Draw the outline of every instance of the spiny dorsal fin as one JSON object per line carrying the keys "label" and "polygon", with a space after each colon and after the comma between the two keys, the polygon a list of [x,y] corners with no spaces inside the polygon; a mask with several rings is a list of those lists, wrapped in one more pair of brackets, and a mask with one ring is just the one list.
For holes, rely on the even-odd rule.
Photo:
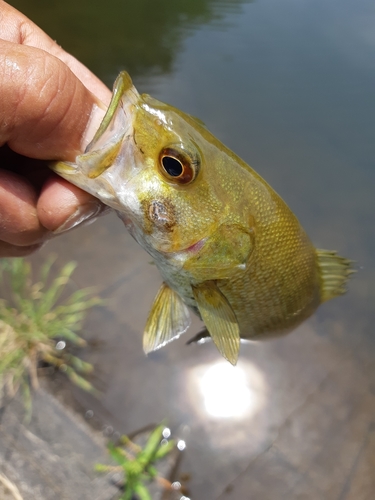
{"label": "spiny dorsal fin", "polygon": [[322,280],[321,295],[322,303],[346,292],[346,284],[351,274],[356,271],[352,268],[354,261],[341,257],[336,253],[338,252],[319,249],[316,250],[318,260],[318,264],[320,271]]}
{"label": "spiny dorsal fin", "polygon": [[188,309],[178,294],[170,288],[167,284],[163,283],[160,288],[156,296],[150,312],[147,321],[143,337],[143,349],[146,354],[162,347],[169,342],[178,337],[187,330],[190,325],[190,317]]}
{"label": "spiny dorsal fin", "polygon": [[231,306],[226,298],[219,289],[214,281],[206,281],[199,285],[192,287],[194,297],[197,303],[198,308],[202,318],[208,331],[220,353],[234,366],[237,362],[240,345],[240,337],[238,321]]}

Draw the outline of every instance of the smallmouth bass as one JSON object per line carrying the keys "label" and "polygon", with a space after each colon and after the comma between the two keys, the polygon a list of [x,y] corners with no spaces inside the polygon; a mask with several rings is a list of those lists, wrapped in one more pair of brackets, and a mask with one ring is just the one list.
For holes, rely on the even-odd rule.
{"label": "smallmouth bass", "polygon": [[50,167],[59,175],[98,198],[116,211],[133,237],[153,258],[164,279],[149,314],[142,342],[146,353],[163,346],[186,331],[190,323],[189,308],[198,314],[221,354],[234,365],[237,361],[241,338],[256,339],[287,333],[311,315],[321,303],[344,293],[346,281],[352,272],[350,260],[338,256],[335,251],[316,250],[295,216],[285,203],[255,171],[222,144],[196,119],[145,94],[139,95],[127,73],[122,71],[114,85],[113,96],[106,114],[93,140],[74,163],[56,162]]}

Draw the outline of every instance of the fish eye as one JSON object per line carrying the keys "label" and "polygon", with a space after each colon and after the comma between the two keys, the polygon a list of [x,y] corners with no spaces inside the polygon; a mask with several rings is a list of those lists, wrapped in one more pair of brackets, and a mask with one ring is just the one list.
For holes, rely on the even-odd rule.
{"label": "fish eye", "polygon": [[180,161],[176,158],[171,156],[163,156],[162,159],[162,164],[164,169],[170,176],[174,177],[178,177],[182,174],[183,170],[183,166]]}
{"label": "fish eye", "polygon": [[161,152],[159,157],[162,173],[166,176],[169,181],[179,184],[189,184],[196,176],[198,161],[194,161],[186,151],[174,148],[164,148]]}

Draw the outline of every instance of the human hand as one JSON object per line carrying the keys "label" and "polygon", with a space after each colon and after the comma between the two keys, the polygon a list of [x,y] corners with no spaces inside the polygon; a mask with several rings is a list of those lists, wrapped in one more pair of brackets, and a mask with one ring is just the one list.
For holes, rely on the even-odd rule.
{"label": "human hand", "polygon": [[76,155],[82,152],[98,127],[111,97],[111,91],[85,67],[60,47],[40,29],[22,14],[6,3],[0,0],[0,93],[1,97],[0,120],[0,256],[23,256],[33,251],[54,235],[67,230],[102,213],[105,208],[98,200],[50,172],[46,160],[57,160],[74,161]]}

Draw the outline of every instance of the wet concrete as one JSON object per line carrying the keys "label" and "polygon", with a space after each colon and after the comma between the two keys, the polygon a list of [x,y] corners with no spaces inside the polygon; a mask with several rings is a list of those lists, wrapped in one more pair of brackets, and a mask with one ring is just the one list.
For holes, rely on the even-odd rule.
{"label": "wet concrete", "polygon": [[[264,0],[240,3],[240,12],[208,26],[186,23],[184,12],[171,11],[167,1],[162,12],[157,2],[107,2],[104,13],[100,0],[45,5],[45,1],[14,2],[110,84],[120,69],[132,68],[138,88],[201,118],[211,131],[255,168],[288,203],[317,247],[334,249],[357,262],[359,271],[349,285],[349,294],[323,305],[314,316],[289,336],[263,343],[243,344],[237,370],[225,365],[212,344],[186,346],[184,342],[198,331],[201,324],[195,319],[189,333],[147,358],[142,353],[142,332],[150,306],[161,281],[157,270],[113,214],[50,242],[32,260],[39,264],[51,251],[59,254],[58,266],[72,259],[80,263],[74,277],[77,287],[98,286],[107,306],[93,310],[86,323],[84,335],[92,342],[81,354],[96,366],[92,382],[103,392],[97,400],[57,378],[52,391],[83,416],[88,409],[94,413],[90,423],[107,437],[117,433],[128,433],[166,418],[173,429],[185,429],[187,447],[181,470],[191,476],[189,497],[193,500],[368,500],[375,498],[374,470],[375,464],[374,418],[375,393],[374,330],[375,315],[374,122],[374,6],[372,0],[319,0],[312,2]],[[155,61],[165,60],[150,54],[150,46],[171,49],[167,61],[155,69]],[[165,11],[169,29],[154,20]],[[131,7],[141,14],[142,23],[136,23]],[[180,30],[178,37],[170,39],[171,28]],[[159,44],[149,39],[148,34],[157,33]],[[75,441],[77,452],[84,445]],[[210,2],[215,19],[215,2]]]}
{"label": "wet concrete", "polygon": [[99,285],[107,306],[93,310],[85,324],[85,335],[91,346],[82,354],[95,365],[94,383],[103,391],[99,401],[65,384],[61,390],[68,404],[75,404],[83,414],[88,409],[93,411],[96,426],[106,434],[131,432],[138,428],[166,418],[173,429],[185,427],[187,448],[181,471],[190,475],[190,497],[198,500],[239,499],[354,499],[366,500],[374,497],[375,481],[372,472],[374,464],[375,369],[370,339],[364,336],[363,324],[349,313],[337,318],[335,307],[355,308],[366,280],[363,274],[355,277],[350,294],[323,306],[317,314],[289,336],[269,341],[242,344],[239,364],[235,369],[221,359],[212,343],[186,346],[184,342],[198,331],[201,323],[195,319],[189,332],[176,341],[145,358],[141,345],[142,331],[149,307],[160,283],[158,271],[122,227],[121,223],[112,213],[90,226],[70,233],[49,244],[33,259],[40,262],[50,251],[59,250],[59,263],[75,257],[80,263],[74,276],[77,287]]}
{"label": "wet concrete", "polygon": [[[124,475],[118,463],[114,463],[109,454],[106,446],[109,439],[115,443],[120,434],[109,431],[109,425],[99,429],[89,423],[93,418],[93,413],[79,414],[64,398],[64,383],[41,378],[42,385],[33,395],[33,402],[31,410],[26,410],[21,398],[17,397],[7,402],[1,407],[0,432],[0,500],[115,500],[121,498],[121,488],[124,483]],[[179,435],[173,434],[169,437],[176,440],[177,445],[167,456],[155,463],[158,477],[168,480],[144,481],[153,500],[178,500],[184,490],[183,482],[179,485],[174,480],[177,476],[179,465],[183,457],[184,433],[181,428]],[[129,435],[134,446],[125,448],[130,456],[136,456],[134,445],[144,447],[152,429],[156,426],[152,424]],[[97,473],[94,469],[97,463],[116,467],[105,473]],[[167,481],[174,484],[177,488],[165,487]],[[91,424],[99,421],[95,418]]]}
{"label": "wet concrete", "polygon": [[[40,388],[33,396],[33,408],[30,416],[25,413],[25,409],[18,399],[14,399],[2,408],[0,428],[0,468],[3,479],[2,484],[5,495],[7,480],[12,486],[8,490],[7,497],[17,500],[64,500],[80,499],[111,500],[119,490],[108,481],[107,477],[94,474],[94,464],[98,462],[109,463],[104,438],[100,433],[93,432],[82,419],[62,405],[51,394]],[[19,496],[14,492],[14,487]]]}

